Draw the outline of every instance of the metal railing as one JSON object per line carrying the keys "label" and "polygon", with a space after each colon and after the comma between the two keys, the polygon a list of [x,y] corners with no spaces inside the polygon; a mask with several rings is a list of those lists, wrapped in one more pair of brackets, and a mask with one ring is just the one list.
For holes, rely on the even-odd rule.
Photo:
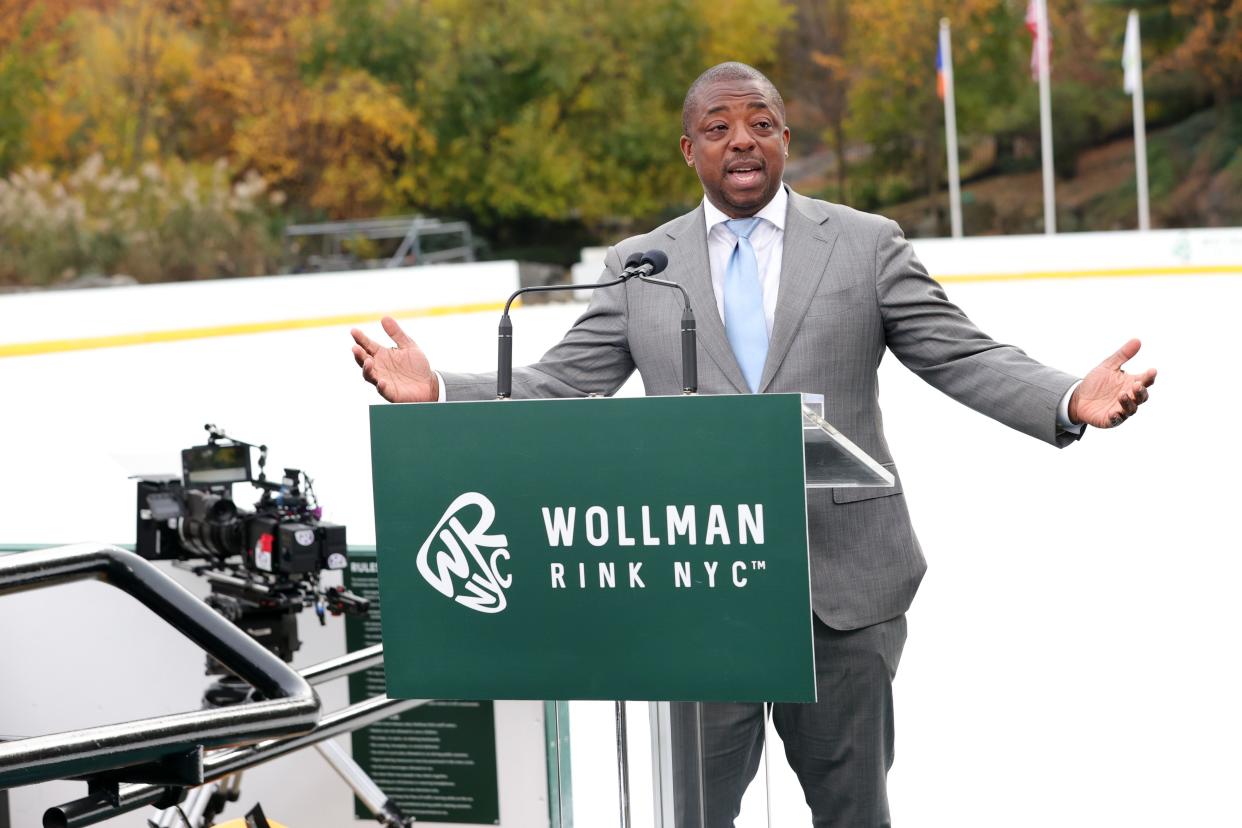
{"label": "metal railing", "polygon": [[309,732],[319,723],[320,701],[305,678],[146,560],[130,552],[108,545],[80,544],[0,557],[0,595],[88,579],[99,579],[130,594],[256,689],[262,700],[221,708],[195,711],[0,742],[0,788],[133,769],[138,779],[172,776],[178,784],[199,784],[203,778],[202,749],[243,745]]}
{"label": "metal railing", "polygon": [[[320,254],[311,257],[311,270],[340,270],[365,265],[391,267],[449,262],[471,262],[475,260],[474,239],[470,225],[463,221],[449,221],[419,216],[401,216],[385,218],[289,225],[285,230],[286,259],[290,258],[291,238],[320,238]],[[347,252],[345,246],[354,239],[381,240],[399,240],[394,252],[378,260],[370,261]],[[447,247],[438,245],[431,249],[423,243],[429,237],[460,236],[458,243]]]}
{"label": "metal railing", "polygon": [[[314,729],[306,733],[261,742],[251,746],[209,754],[203,761],[203,783],[214,782],[339,735],[349,733],[427,703],[428,700],[400,700],[380,695],[323,716]],[[82,828],[142,807],[170,807],[180,799],[179,792],[159,784],[142,783],[121,785],[113,801],[105,801],[97,796],[89,796],[48,809],[43,817],[46,828]],[[317,685],[380,665],[383,660],[382,644],[371,647],[306,668],[299,675],[310,684]],[[374,813],[379,814],[388,804],[379,792],[364,797],[369,780],[347,779],[345,779]]]}

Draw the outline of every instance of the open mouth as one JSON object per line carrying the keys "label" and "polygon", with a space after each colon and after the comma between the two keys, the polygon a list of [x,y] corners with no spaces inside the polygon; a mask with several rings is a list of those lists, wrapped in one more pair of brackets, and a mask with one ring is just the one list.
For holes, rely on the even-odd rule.
{"label": "open mouth", "polygon": [[762,166],[757,162],[737,162],[726,169],[726,176],[735,184],[741,187],[748,187],[758,184],[762,176]]}

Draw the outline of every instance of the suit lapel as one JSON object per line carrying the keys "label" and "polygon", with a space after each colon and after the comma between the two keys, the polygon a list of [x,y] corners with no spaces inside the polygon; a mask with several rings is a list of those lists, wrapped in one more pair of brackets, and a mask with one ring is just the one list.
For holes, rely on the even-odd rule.
{"label": "suit lapel", "polygon": [[772,335],[758,392],[765,391],[787,354],[822,278],[839,234],[824,205],[799,195],[790,190],[783,244],[781,273]]}
{"label": "suit lapel", "polygon": [[668,228],[666,232],[675,243],[671,245],[670,262],[675,263],[676,271],[671,266],[669,278],[678,281],[687,291],[695,317],[699,346],[707,353],[738,392],[749,393],[749,389],[742,374],[727,338],[718,310],[709,267],[704,213],[701,202],[699,207]]}

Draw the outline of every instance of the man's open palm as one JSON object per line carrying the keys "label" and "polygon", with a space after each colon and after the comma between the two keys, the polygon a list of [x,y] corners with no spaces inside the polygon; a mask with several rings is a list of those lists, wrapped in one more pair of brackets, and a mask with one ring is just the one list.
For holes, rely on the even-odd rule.
{"label": "man's open palm", "polygon": [[1072,395],[1069,406],[1070,419],[1076,423],[1084,423],[1099,428],[1110,428],[1119,425],[1135,412],[1148,398],[1148,389],[1155,381],[1156,369],[1149,369],[1140,374],[1129,374],[1121,367],[1139,351],[1141,344],[1138,339],[1132,339],[1090,372]]}
{"label": "man's open palm", "polygon": [[423,351],[400,327],[394,319],[386,316],[381,321],[384,330],[396,345],[392,347],[385,347],[373,341],[357,328],[350,330],[355,343],[352,349],[355,360],[362,369],[364,378],[375,386],[380,395],[390,402],[425,402],[438,400],[438,381]]}

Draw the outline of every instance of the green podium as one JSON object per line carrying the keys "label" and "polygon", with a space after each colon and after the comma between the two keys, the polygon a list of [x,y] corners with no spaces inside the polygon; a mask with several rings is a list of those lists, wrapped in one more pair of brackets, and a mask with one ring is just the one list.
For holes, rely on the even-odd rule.
{"label": "green podium", "polygon": [[815,696],[806,520],[805,485],[892,485],[890,475],[824,421],[814,401],[797,394],[472,402],[375,406],[370,410],[378,560],[389,695],[409,698],[743,701],[813,701]]}
{"label": "green podium", "polygon": [[[623,828],[630,826],[632,760],[650,763],[638,771],[649,778],[656,827],[701,828],[706,786],[702,701],[814,701],[816,696],[807,539],[806,488],[893,485],[893,476],[823,419],[822,397],[794,394],[376,405],[370,410],[379,581],[388,694],[411,698],[616,700],[614,740],[605,745],[598,731],[573,752],[616,749],[617,811],[602,814],[595,796],[584,814],[569,785],[569,707],[558,701],[549,726],[549,773],[556,781],[549,822],[557,828],[619,819]],[[634,731],[651,750],[629,755],[634,700],[648,700],[649,732]]]}

